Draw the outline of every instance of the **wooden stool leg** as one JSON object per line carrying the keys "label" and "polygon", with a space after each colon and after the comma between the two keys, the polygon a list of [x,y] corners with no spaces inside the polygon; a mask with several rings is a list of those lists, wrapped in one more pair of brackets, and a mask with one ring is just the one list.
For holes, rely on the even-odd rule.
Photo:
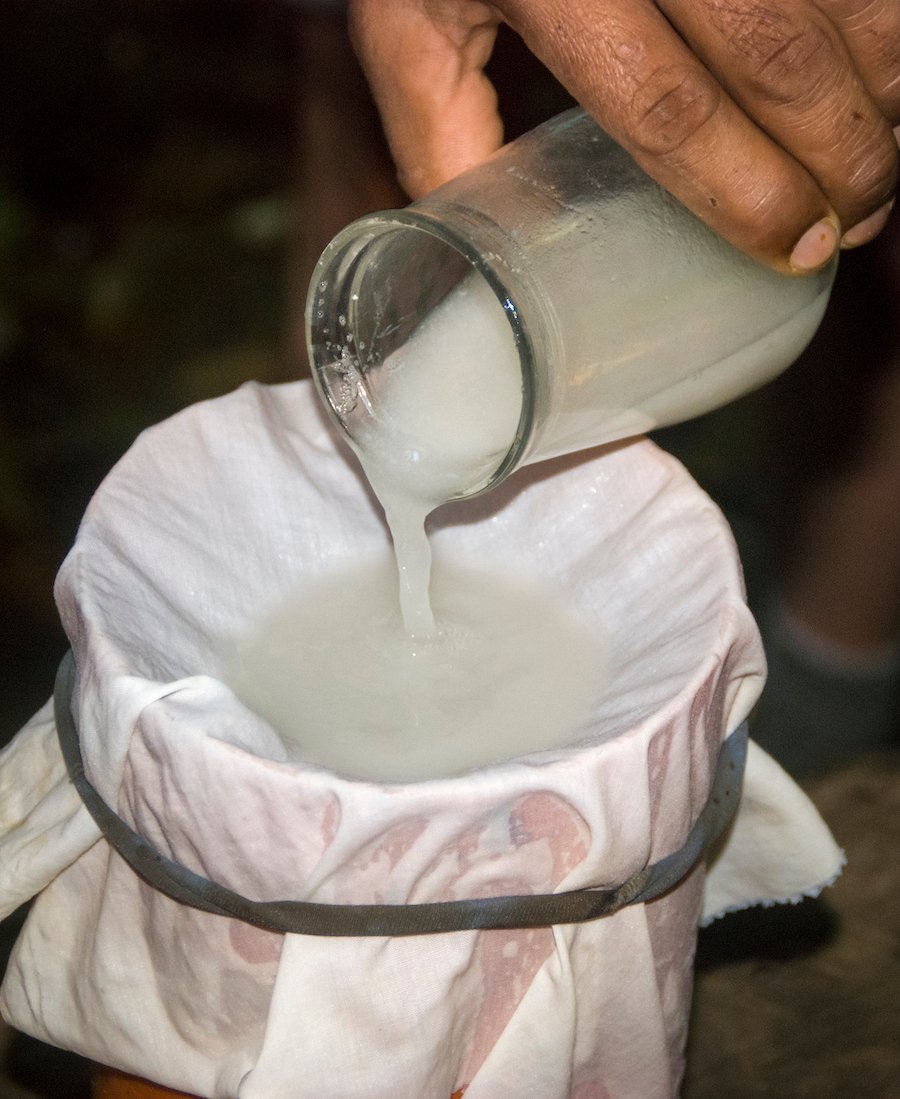
{"label": "wooden stool leg", "polygon": [[[173,1091],[103,1066],[95,1066],[92,1079],[92,1099],[197,1099],[182,1092]],[[450,1099],[462,1099],[465,1088],[459,1089]]]}
{"label": "wooden stool leg", "polygon": [[182,1092],[177,1092],[103,1066],[95,1066],[92,1078],[92,1099],[195,1099]]}

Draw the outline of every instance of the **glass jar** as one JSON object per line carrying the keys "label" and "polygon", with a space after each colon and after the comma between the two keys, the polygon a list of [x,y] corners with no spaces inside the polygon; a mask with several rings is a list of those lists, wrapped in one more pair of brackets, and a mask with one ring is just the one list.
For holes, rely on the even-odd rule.
{"label": "glass jar", "polygon": [[[306,319],[313,376],[330,412],[356,449],[364,451],[391,414],[384,387],[404,348],[420,342],[426,319],[453,305],[453,323],[438,326],[444,350],[459,341],[459,355],[440,353],[439,375],[458,374],[453,423],[492,415],[494,362],[505,354],[473,332],[470,313],[456,308],[460,289],[480,283],[479,302],[490,297],[517,376],[515,412],[478,462],[468,463],[443,489],[444,498],[470,495],[496,483],[519,465],[646,432],[712,410],[773,378],[799,355],[815,331],[825,308],[837,263],[804,278],[777,274],[731,247],[652,180],[583,111],[573,109],[549,121],[405,209],[366,216],[342,230],[323,253],[311,283]],[[403,415],[422,416],[421,424],[403,424],[404,437],[434,434],[429,402],[446,402],[445,387],[428,381]]]}

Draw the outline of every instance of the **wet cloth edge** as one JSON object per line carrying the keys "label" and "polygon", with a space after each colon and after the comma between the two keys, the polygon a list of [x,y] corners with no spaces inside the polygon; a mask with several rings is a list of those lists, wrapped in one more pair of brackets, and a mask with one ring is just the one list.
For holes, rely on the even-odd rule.
{"label": "wet cloth edge", "polygon": [[614,913],[626,905],[647,902],[673,888],[697,863],[705,850],[721,836],[737,811],[747,751],[747,722],[742,723],[722,744],[709,797],[680,849],[638,872],[616,889],[583,889],[553,894],[494,897],[404,905],[340,905],[298,901],[252,901],[187,869],[159,853],[107,805],[85,775],[77,728],[72,716],[71,701],[76,673],[74,657],[70,651],[60,664],[54,694],[54,710],[61,749],[69,775],[85,806],[114,849],[148,883],[176,901],[213,914],[228,916],[274,932],[337,937],[424,935],[462,930],[528,928],[589,921]]}

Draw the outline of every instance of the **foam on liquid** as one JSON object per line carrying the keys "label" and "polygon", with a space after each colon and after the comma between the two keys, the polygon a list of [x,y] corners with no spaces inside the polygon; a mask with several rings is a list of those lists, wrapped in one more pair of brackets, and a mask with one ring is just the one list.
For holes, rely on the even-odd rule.
{"label": "foam on liquid", "polygon": [[517,350],[503,308],[481,278],[464,280],[385,363],[365,394],[374,412],[368,433],[357,436],[357,449],[365,471],[384,508],[393,539],[396,570],[390,561],[309,585],[242,644],[230,680],[238,696],[270,723],[301,757],[357,778],[385,781],[411,781],[456,774],[491,762],[563,744],[585,723],[601,683],[605,652],[598,636],[561,605],[556,594],[502,575],[502,560],[483,573],[441,565],[433,572],[425,519],[435,507],[490,479],[514,441],[523,401]]}

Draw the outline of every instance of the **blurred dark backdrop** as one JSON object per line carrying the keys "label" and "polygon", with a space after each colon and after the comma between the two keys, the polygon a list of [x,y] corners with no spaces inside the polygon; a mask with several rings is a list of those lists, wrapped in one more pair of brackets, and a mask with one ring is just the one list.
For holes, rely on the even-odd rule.
{"label": "blurred dark backdrop", "polygon": [[79,0],[75,3],[11,0],[0,8],[0,405],[0,736],[10,733],[46,695],[53,666],[63,646],[50,593],[54,574],[72,539],[83,508],[100,479],[142,428],[195,400],[226,391],[250,376],[274,381],[292,375],[280,342],[286,305],[283,272],[296,215],[291,196],[296,108],[297,17],[289,7],[255,3]]}

